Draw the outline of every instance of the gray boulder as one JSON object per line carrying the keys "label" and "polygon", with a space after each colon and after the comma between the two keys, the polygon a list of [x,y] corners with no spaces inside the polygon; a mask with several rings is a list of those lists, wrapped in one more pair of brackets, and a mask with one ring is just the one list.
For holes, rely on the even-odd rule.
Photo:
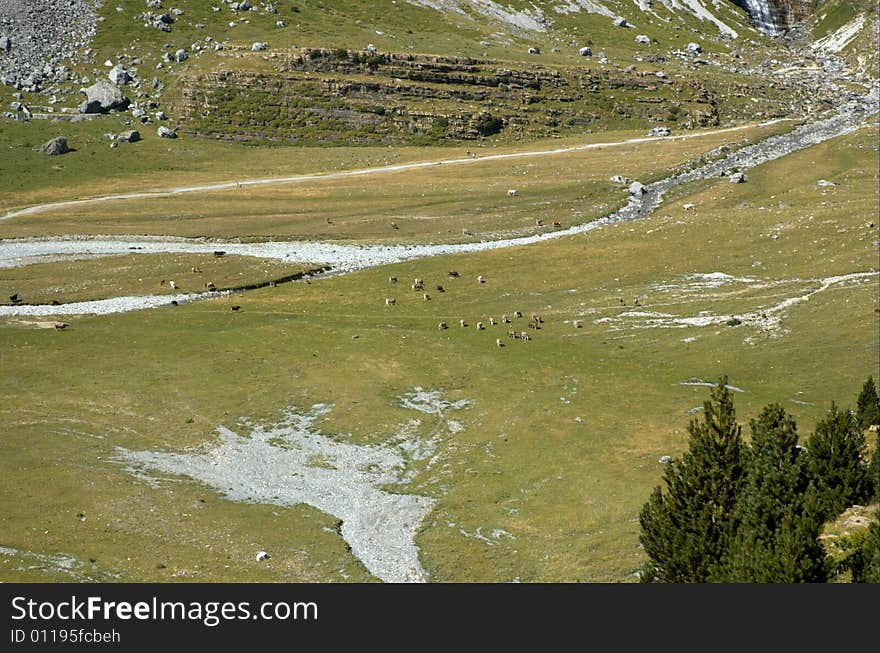
{"label": "gray boulder", "polygon": [[581,47],[578,52],[580,56],[592,56],[592,51],[590,47]]}
{"label": "gray boulder", "polygon": [[140,133],[136,130],[131,130],[122,132],[118,136],[119,141],[132,143],[140,141],[141,139]]}
{"label": "gray boulder", "polygon": [[661,137],[668,136],[672,133],[669,128],[664,126],[653,127],[649,132],[649,136],[656,137]]}
{"label": "gray boulder", "polygon": [[639,197],[643,195],[647,192],[644,186],[640,182],[636,181],[630,184],[629,189],[630,194],[634,196]]}
{"label": "gray boulder", "polygon": [[112,68],[108,74],[108,77],[112,83],[118,86],[123,86],[133,80],[130,74],[121,64],[118,64]]}
{"label": "gray boulder", "polygon": [[157,131],[158,136],[162,138],[166,138],[173,139],[177,138],[177,133],[164,126],[160,126]]}
{"label": "gray boulder", "polygon": [[686,48],[689,52],[696,53],[702,53],[702,48],[700,44],[695,42],[691,42],[687,44]]}
{"label": "gray boulder", "polygon": [[175,53],[174,58],[177,63],[181,63],[187,60],[189,56],[185,49],[178,49]]}
{"label": "gray boulder", "polygon": [[11,48],[11,42],[9,38],[3,35],[0,39],[0,51],[9,52]]}
{"label": "gray boulder", "polygon": [[68,144],[65,137],[57,137],[47,142],[40,148],[40,152],[49,155],[61,155],[69,152]]}
{"label": "gray boulder", "polygon": [[268,47],[268,43],[266,42],[254,42],[251,48],[252,51],[262,51],[267,49]]}
{"label": "gray boulder", "polygon": [[80,107],[80,112],[85,114],[98,113],[105,113],[115,110],[124,110],[129,106],[130,102],[123,94],[120,88],[108,81],[100,80],[83,91],[88,99]]}
{"label": "gray boulder", "polygon": [[745,175],[741,172],[737,172],[732,174],[731,174],[729,178],[731,183],[745,183]]}

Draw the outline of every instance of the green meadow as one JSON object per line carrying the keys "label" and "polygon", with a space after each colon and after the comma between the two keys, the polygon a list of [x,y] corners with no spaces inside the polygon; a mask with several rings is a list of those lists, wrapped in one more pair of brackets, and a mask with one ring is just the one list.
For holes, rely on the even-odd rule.
{"label": "green meadow", "polygon": [[[833,400],[851,406],[863,380],[878,367],[878,345],[876,212],[877,130],[872,126],[752,170],[745,185],[721,179],[670,200],[649,218],[530,246],[411,261],[313,282],[285,284],[233,297],[120,315],[67,317],[68,330],[38,329],[11,319],[1,324],[3,446],[0,575],[3,580],[59,580],[71,575],[28,555],[73,557],[80,578],[180,581],[365,581],[371,578],[338,535],[336,519],[304,505],[286,509],[225,501],[215,490],[184,477],[137,478],[115,459],[118,449],[184,451],[213,442],[219,425],[246,433],[241,418],[271,425],[288,406],[304,410],[319,402],[334,405],[317,426],[337,440],[361,444],[382,443],[413,417],[396,399],[416,387],[441,390],[449,400],[468,399],[469,406],[454,415],[462,429],[440,432],[436,460],[398,490],[426,495],[438,500],[416,537],[422,563],[432,581],[632,581],[644,558],[638,543],[638,512],[664,470],[658,459],[687,449],[687,422],[709,393],[702,383],[728,374],[742,424],[769,402],[782,402],[806,436]],[[671,327],[668,319],[759,313],[798,297],[808,297],[779,311],[775,329],[725,323]],[[529,341],[507,339],[506,325],[488,326],[488,318],[522,311],[512,326],[521,331],[534,311],[545,320]],[[393,289],[398,305],[384,306],[391,275],[446,287],[428,302],[407,287]],[[717,272],[747,280],[706,287],[696,282]],[[256,549],[272,550],[269,564],[252,561]],[[667,315],[653,326],[632,312]],[[428,432],[436,417],[421,416]]]}

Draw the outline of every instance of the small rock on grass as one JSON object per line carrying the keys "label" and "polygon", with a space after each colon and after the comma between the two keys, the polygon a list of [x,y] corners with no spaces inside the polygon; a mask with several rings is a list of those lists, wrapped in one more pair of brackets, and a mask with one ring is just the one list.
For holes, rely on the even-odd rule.
{"label": "small rock on grass", "polygon": [[40,152],[49,155],[61,155],[69,152],[70,151],[65,137],[59,136],[47,142],[40,148]]}

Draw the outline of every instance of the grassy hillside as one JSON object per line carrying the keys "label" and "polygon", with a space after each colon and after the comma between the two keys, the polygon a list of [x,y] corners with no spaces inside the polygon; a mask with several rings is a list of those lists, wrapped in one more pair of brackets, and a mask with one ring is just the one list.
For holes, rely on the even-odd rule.
{"label": "grassy hillside", "polygon": [[[530,28],[476,12],[439,11],[417,3],[389,0],[368,3],[307,1],[277,4],[275,13],[260,11],[233,12],[224,3],[216,13],[208,3],[185,0],[174,4],[182,11],[167,33],[147,24],[142,1],[127,0],[102,6],[96,38],[83,61],[73,66],[74,80],[52,90],[58,102],[49,106],[46,95],[25,94],[24,101],[38,111],[61,115],[74,110],[83,99],[80,88],[107,74],[106,62],[119,63],[138,73],[141,85],[124,89],[132,101],[152,113],[159,107],[183,133],[234,140],[299,144],[429,144],[477,138],[482,113],[504,121],[505,128],[498,137],[508,141],[609,129],[644,128],[668,119],[684,129],[788,111],[787,98],[768,77],[729,72],[737,66],[783,54],[782,50],[748,26],[740,9],[729,6],[723,18],[743,33],[739,39],[724,38],[716,25],[683,9],[673,16],[661,5],[651,15],[624,3],[610,3],[636,27],[615,28],[608,16],[581,12],[558,13],[553,3],[539,3],[549,20]],[[372,66],[384,57],[443,58],[478,62],[486,77],[494,76],[501,82],[476,89],[453,78],[427,83],[384,65]],[[346,59],[362,61],[357,70],[305,69],[290,62],[318,51],[347,52]],[[672,54],[696,39],[704,48],[703,60]],[[182,63],[168,62],[162,57],[186,49],[190,58]],[[0,89],[0,103],[11,101],[12,89]],[[582,46],[592,47],[595,56],[583,57],[577,53]],[[257,41],[267,44],[265,52],[250,50]],[[635,42],[636,34],[649,38],[648,44]],[[435,67],[442,72],[450,66],[441,60]],[[760,108],[749,103],[748,97],[759,98]],[[538,82],[519,82],[537,75]]]}

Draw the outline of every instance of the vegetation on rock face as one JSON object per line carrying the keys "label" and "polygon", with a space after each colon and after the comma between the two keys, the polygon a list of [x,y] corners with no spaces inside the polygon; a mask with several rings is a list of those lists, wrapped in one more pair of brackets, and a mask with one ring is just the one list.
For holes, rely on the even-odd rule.
{"label": "vegetation on rock face", "polygon": [[[823,582],[847,570],[854,582],[876,582],[878,575],[878,530],[876,522],[835,544],[843,553],[839,560],[828,559],[821,540],[823,522],[842,513],[847,507],[865,500],[877,499],[873,476],[877,465],[877,452],[869,468],[864,459],[865,441],[856,414],[832,405],[825,418],[818,423],[805,448],[799,445],[796,422],[779,404],[767,405],[751,423],[751,444],[742,445],[726,378],[722,378],[705,404],[703,420],[690,422],[690,448],[680,461],[672,461],[664,477],[667,493],[657,486],[640,513],[641,542],[650,558],[642,573],[643,582],[725,582],[770,583]],[[862,393],[875,391],[870,377]]]}
{"label": "vegetation on rock face", "polygon": [[504,123],[503,119],[488,113],[482,113],[476,118],[475,123],[476,129],[481,136],[490,136],[498,133],[502,130]]}
{"label": "vegetation on rock face", "polygon": [[[272,69],[251,70],[242,63],[260,55],[243,52],[233,71],[215,63],[208,72],[202,68],[182,73],[185,79],[177,99],[170,99],[181,119],[184,133],[257,143],[266,142],[332,145],[347,144],[431,144],[486,139],[512,141],[581,133],[585,130],[640,129],[670,121],[680,130],[719,125],[724,122],[785,115],[794,96],[798,96],[797,105],[813,100],[830,107],[822,92],[804,95],[804,89],[793,87],[781,93],[774,83],[760,76],[747,81],[730,74],[657,78],[651,70],[626,71],[611,67],[595,68],[554,65],[527,65],[522,62],[406,53],[366,53],[342,49],[310,48],[274,54]],[[760,98],[761,111],[742,102],[748,97]],[[448,128],[436,128],[443,121]]]}

